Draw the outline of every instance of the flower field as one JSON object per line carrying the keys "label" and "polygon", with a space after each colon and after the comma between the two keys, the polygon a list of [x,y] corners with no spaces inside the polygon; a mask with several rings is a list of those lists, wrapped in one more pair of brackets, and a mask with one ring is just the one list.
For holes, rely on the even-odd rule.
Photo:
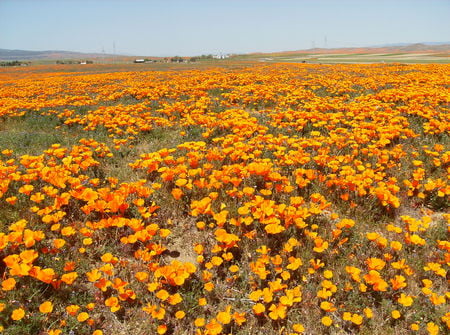
{"label": "flower field", "polygon": [[446,334],[450,327],[448,276],[450,257],[449,227],[450,117],[450,67],[446,65],[364,65],[256,64],[243,66],[159,71],[102,71],[90,64],[91,72],[52,66],[0,71],[0,327],[5,334],[330,334]]}

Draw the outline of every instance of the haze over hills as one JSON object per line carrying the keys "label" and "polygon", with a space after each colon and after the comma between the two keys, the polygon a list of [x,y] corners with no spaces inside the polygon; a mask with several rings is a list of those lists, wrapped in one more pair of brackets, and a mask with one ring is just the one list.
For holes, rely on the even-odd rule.
{"label": "haze over hills", "polygon": [[19,60],[32,60],[55,59],[69,59],[92,58],[98,58],[111,57],[115,55],[100,53],[87,53],[67,51],[57,50],[32,51],[28,50],[20,50],[0,49],[0,60],[8,61]]}
{"label": "haze over hills", "polygon": [[[426,43],[404,44],[406,43],[391,44],[383,46],[363,47],[337,48],[317,48],[301,50],[264,53],[255,52],[250,54],[263,54],[270,55],[272,54],[283,55],[311,53],[318,54],[338,54],[343,53],[347,54],[390,53],[450,53],[450,42],[424,42]],[[23,61],[38,60],[79,59],[112,58],[110,57],[134,57],[131,55],[116,55],[101,53],[88,53],[57,50],[34,51],[26,50],[20,50],[0,49],[0,60],[6,61],[23,60]]]}

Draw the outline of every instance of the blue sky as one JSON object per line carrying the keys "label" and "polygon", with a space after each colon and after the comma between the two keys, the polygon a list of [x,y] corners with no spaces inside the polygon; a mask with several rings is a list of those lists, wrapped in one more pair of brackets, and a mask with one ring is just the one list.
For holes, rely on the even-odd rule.
{"label": "blue sky", "polygon": [[390,43],[441,42],[450,40],[450,0],[327,0],[225,0],[221,1],[211,0],[156,0],[152,1],[136,0],[121,1],[117,0],[0,0],[0,48],[35,50],[65,50],[87,52],[114,52],[123,54],[164,56],[177,55],[184,56],[214,53],[238,53],[295,50],[317,47],[347,47],[381,45]]}

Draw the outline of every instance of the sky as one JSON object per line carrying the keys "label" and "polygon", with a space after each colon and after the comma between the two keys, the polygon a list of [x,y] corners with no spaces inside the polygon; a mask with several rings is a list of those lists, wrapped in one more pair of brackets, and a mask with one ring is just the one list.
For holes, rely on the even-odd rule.
{"label": "sky", "polygon": [[374,46],[397,43],[436,42],[446,42],[450,40],[450,0],[296,0],[153,0],[0,0],[0,48],[30,50],[63,50],[83,52],[108,53],[148,56],[190,56],[203,54],[265,52],[297,50],[319,47],[343,47]]}

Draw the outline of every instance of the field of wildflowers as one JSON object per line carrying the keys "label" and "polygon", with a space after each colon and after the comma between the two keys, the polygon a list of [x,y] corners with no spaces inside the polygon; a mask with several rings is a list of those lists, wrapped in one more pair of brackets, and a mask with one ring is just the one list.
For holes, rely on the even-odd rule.
{"label": "field of wildflowers", "polygon": [[445,334],[450,328],[448,277],[449,254],[450,76],[449,65],[343,65],[276,64],[180,71],[88,72],[64,72],[65,67],[6,70],[0,72],[0,327],[5,334],[312,334]]}

